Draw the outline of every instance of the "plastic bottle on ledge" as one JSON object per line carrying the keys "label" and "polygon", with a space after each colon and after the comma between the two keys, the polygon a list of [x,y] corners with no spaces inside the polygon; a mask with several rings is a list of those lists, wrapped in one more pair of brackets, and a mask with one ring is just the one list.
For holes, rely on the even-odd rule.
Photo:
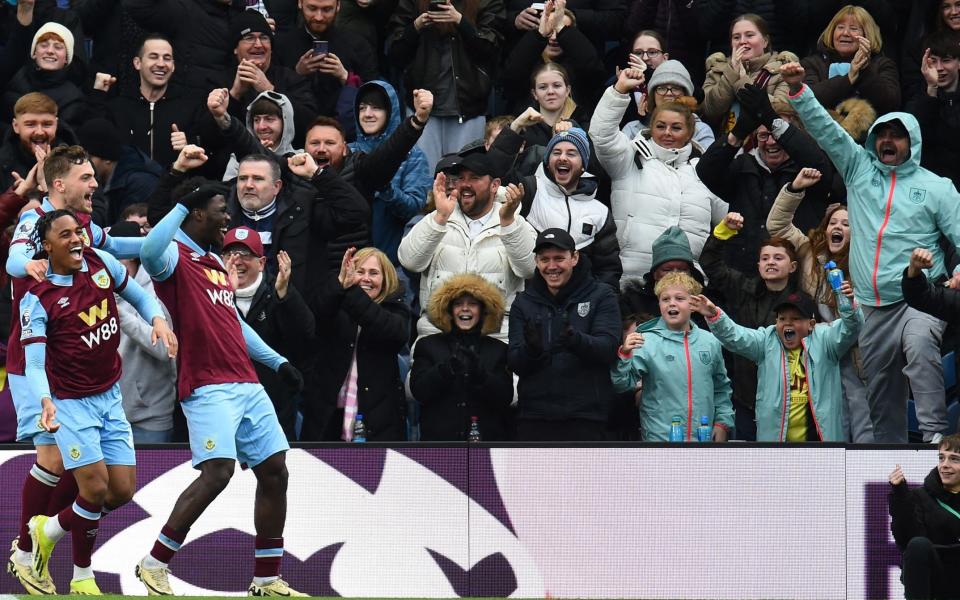
{"label": "plastic bottle on ledge", "polygon": [[705,415],[701,417],[700,424],[697,431],[698,441],[701,442],[712,442],[712,429],[709,424],[709,417]]}
{"label": "plastic bottle on ledge", "polygon": [[358,413],[355,418],[353,429],[353,434],[352,441],[355,443],[363,443],[367,441],[366,436],[366,429],[362,414]]}
{"label": "plastic bottle on ledge", "polygon": [[470,429],[469,429],[467,438],[468,442],[474,443],[482,441],[481,435],[478,424],[478,417],[472,415],[471,420]]}
{"label": "plastic bottle on ledge", "polygon": [[684,435],[683,424],[680,416],[674,416],[671,422],[669,438],[669,442],[684,442]]}
{"label": "plastic bottle on ledge", "polygon": [[834,293],[837,297],[837,304],[838,308],[848,308],[851,306],[849,298],[846,297],[841,290],[844,279],[844,272],[838,267],[834,261],[829,261],[823,265],[827,275],[828,281]]}

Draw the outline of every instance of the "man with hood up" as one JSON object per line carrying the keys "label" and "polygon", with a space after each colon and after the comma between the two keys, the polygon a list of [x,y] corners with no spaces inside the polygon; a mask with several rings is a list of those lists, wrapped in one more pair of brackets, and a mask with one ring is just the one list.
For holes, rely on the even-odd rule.
{"label": "man with hood up", "polygon": [[[283,94],[271,91],[264,91],[257,95],[245,110],[246,129],[263,147],[257,151],[267,150],[273,153],[278,160],[303,151],[293,148],[293,142],[295,135],[295,117],[293,103]],[[237,176],[238,165],[236,148],[233,142],[239,140],[228,130],[223,134],[228,141],[228,146],[235,151],[224,172],[223,181],[230,181]],[[248,137],[244,136],[245,141],[251,141]],[[240,152],[240,157],[248,153]],[[255,150],[251,147],[245,150]]]}
{"label": "man with hood up", "polygon": [[[433,182],[426,157],[419,147],[414,145],[388,185],[375,192],[371,206],[372,214],[371,239],[372,245],[383,251],[394,264],[398,265],[397,251],[406,223],[422,210]],[[387,139],[401,126],[402,112],[396,90],[388,83],[379,79],[365,83],[358,91],[355,104],[355,116],[357,123],[357,140],[349,145],[351,151],[369,153]]]}
{"label": "man with hood up", "polygon": [[[960,245],[960,195],[951,181],[920,167],[922,143],[919,124],[914,116],[896,111],[879,117],[861,147],[829,115],[809,88],[803,84],[804,68],[796,62],[782,66],[781,72],[790,89],[790,100],[809,132],[833,162],[846,184],[851,231],[850,276],[866,320],[859,340],[867,381],[867,395],[877,443],[907,443],[907,397],[911,390],[924,440],[937,444],[948,427],[939,344],[945,327],[944,322],[908,306],[903,297],[900,281],[914,247],[930,249],[933,260],[927,275],[934,280],[948,276],[938,239],[945,235],[954,246]],[[949,287],[960,285],[960,275],[953,275]]]}

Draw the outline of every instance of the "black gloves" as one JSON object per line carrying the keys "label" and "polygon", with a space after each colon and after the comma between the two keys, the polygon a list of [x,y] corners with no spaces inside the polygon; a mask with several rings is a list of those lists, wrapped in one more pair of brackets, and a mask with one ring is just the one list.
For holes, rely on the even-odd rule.
{"label": "black gloves", "polygon": [[733,128],[730,133],[738,140],[742,141],[748,138],[757,128],[759,124],[753,116],[747,111],[743,109],[741,104],[741,110]]}
{"label": "black gloves", "polygon": [[544,347],[543,338],[539,322],[531,321],[527,321],[524,325],[523,332],[526,345],[530,355],[536,357],[544,353]]}
{"label": "black gloves", "polygon": [[741,119],[744,113],[749,113],[750,117],[759,124],[763,125],[772,131],[774,119],[778,118],[778,115],[772,106],[768,95],[765,88],[754,84],[747,84],[740,90],[736,94],[741,106]]}
{"label": "black gloves", "polygon": [[283,384],[287,387],[289,392],[295,394],[303,390],[304,383],[303,378],[298,369],[293,366],[290,362],[283,362],[277,370],[277,374]]}

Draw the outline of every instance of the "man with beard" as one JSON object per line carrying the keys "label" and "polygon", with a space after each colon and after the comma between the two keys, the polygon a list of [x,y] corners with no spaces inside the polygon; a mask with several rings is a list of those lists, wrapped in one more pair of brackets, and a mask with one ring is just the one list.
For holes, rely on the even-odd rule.
{"label": "man with beard", "polygon": [[15,172],[24,177],[37,162],[36,154],[39,150],[43,155],[60,143],[75,143],[75,137],[67,128],[58,132],[58,105],[49,97],[40,93],[32,92],[22,96],[14,105],[14,116],[11,128],[6,135],[0,148],[0,189],[6,190],[15,182],[10,172]]}
{"label": "man with beard", "polygon": [[[740,213],[744,219],[744,225],[738,236],[730,241],[725,249],[725,258],[735,268],[744,273],[753,273],[756,267],[755,260],[761,242],[771,236],[766,229],[767,216],[781,188],[792,181],[803,167],[815,168],[825,175],[817,184],[806,190],[805,199],[796,212],[794,224],[804,232],[817,226],[829,202],[833,173],[829,160],[812,139],[800,128],[787,121],[789,106],[781,106],[779,112],[772,106],[765,90],[751,84],[737,94],[742,108],[740,120],[725,140],[719,140],[707,149],[696,168],[698,176],[712,192],[730,203],[730,211]],[[741,152],[744,142],[753,139],[753,150]]]}
{"label": "man with beard", "polygon": [[[856,296],[864,313],[865,325],[859,337],[867,384],[867,395],[877,443],[906,443],[908,439],[906,402],[909,395],[913,397],[923,441],[938,443],[948,428],[940,348],[945,323],[906,305],[901,288],[902,275],[914,247],[926,248],[932,252],[932,265],[927,274],[933,281],[947,277],[943,252],[937,243],[943,235],[956,247],[960,242],[960,197],[951,180],[938,176],[920,166],[922,137],[917,119],[899,111],[877,118],[862,147],[848,135],[820,104],[811,90],[803,84],[805,69],[797,63],[787,63],[780,70],[790,89],[790,101],[814,138],[831,159],[846,184],[851,231],[850,254],[850,278],[856,285]],[[960,274],[955,274],[948,283],[951,288],[960,287]]]}
{"label": "man with beard", "polygon": [[[114,238],[105,234],[101,228],[89,220],[93,205],[93,194],[98,186],[88,154],[80,146],[63,146],[55,148],[45,159],[43,166],[44,178],[49,187],[49,195],[38,208],[25,211],[17,224],[5,268],[13,278],[13,304],[18,307],[32,280],[41,281],[46,277],[48,261],[33,259],[37,250],[33,242],[34,225],[42,215],[61,209],[72,210],[83,227],[82,237],[85,245],[104,250],[118,258],[132,258],[138,256],[142,240],[138,238]],[[54,515],[70,503],[76,492],[76,485],[71,476],[64,476],[64,465],[53,436],[39,427],[40,407],[32,398],[25,375],[26,360],[21,342],[21,321],[15,319],[11,324],[6,365],[10,387],[17,413],[18,427],[17,440],[32,440],[36,448],[36,463],[31,469],[24,483],[21,498],[20,536],[9,563],[29,591],[39,590],[54,594],[50,577],[39,578],[30,570],[32,546],[26,523],[32,515],[46,510]]]}
{"label": "man with beard", "polygon": [[[401,242],[398,252],[400,263],[408,270],[422,274],[420,288],[420,302],[423,307],[429,306],[431,294],[447,277],[464,272],[475,272],[496,285],[506,299],[508,312],[513,299],[522,288],[524,281],[533,275],[536,267],[533,250],[537,236],[532,226],[516,213],[523,195],[523,186],[509,185],[503,204],[495,200],[500,183],[493,161],[481,147],[460,158],[457,186],[448,194],[446,176],[442,171],[435,179],[433,192],[436,209],[417,223]],[[429,321],[424,311],[417,324],[418,338],[440,331]],[[506,343],[508,321],[505,317],[500,331],[492,336]]]}
{"label": "man with beard", "polygon": [[[298,5],[300,9],[303,25],[288,32],[278,39],[276,57],[281,64],[296,71],[298,75],[307,78],[318,104],[318,114],[330,117],[350,111],[352,103],[341,102],[340,97],[351,78],[365,82],[377,78],[377,58],[366,39],[335,28],[335,24],[340,8],[340,0],[299,0]],[[316,42],[326,42],[326,49],[316,49]],[[352,124],[352,118],[340,118],[341,122]]]}

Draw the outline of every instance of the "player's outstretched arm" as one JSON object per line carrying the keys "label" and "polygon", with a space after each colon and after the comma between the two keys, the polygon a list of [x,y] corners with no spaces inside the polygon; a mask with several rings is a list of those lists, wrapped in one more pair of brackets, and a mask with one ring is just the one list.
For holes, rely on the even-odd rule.
{"label": "player's outstretched arm", "polygon": [[275,371],[279,369],[280,365],[289,361],[267,345],[253,328],[252,328],[240,317],[238,312],[238,319],[240,323],[245,343],[246,343],[248,354],[251,359],[268,367]]}
{"label": "player's outstretched arm", "polygon": [[179,255],[173,241],[176,234],[189,212],[185,206],[178,203],[148,234],[143,240],[140,256],[141,261],[144,267],[154,280],[163,281],[171,275],[177,264]]}
{"label": "player's outstretched arm", "polygon": [[106,233],[102,233],[102,244],[98,246],[116,258],[125,259],[130,259],[139,258],[145,237],[113,237]]}
{"label": "player's outstretched arm", "polygon": [[13,238],[9,247],[8,256],[5,267],[8,274],[13,277],[20,278],[30,276],[40,282],[44,279],[47,266],[46,260],[32,260],[35,252],[32,239],[34,225],[37,219],[37,214],[31,210],[22,215],[14,231]]}

